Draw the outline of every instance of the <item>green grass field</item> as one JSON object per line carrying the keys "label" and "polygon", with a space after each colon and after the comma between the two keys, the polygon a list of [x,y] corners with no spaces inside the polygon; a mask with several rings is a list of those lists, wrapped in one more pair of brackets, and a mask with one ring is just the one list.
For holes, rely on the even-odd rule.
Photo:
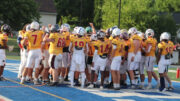
{"label": "green grass field", "polygon": [[20,60],[20,52],[18,51],[20,51],[19,47],[17,43],[17,38],[15,37],[11,37],[13,38],[9,37],[8,39],[8,43],[6,43],[10,46],[14,46],[14,48],[12,52],[8,52],[10,51],[6,50],[6,55],[7,59]]}
{"label": "green grass field", "polygon": [[[168,76],[172,79],[170,80],[176,81],[180,81],[180,77],[178,80],[176,77],[176,73],[177,68],[169,68],[168,72],[169,70],[168,74]],[[156,74],[158,74],[158,72],[159,71],[155,70]],[[175,72],[171,72],[170,70],[176,71]]]}
{"label": "green grass field", "polygon": [[20,60],[20,56],[13,56],[7,55],[6,58],[12,60]]}

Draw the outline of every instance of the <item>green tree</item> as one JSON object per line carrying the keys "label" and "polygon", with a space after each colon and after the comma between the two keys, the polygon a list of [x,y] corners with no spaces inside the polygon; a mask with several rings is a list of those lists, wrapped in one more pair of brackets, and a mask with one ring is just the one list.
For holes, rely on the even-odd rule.
{"label": "green tree", "polygon": [[78,26],[76,25],[83,26],[87,26],[88,24],[88,22],[92,22],[93,18],[94,6],[94,0],[54,0],[57,10],[58,16],[57,20],[60,24],[64,23],[68,23],[72,26]]}
{"label": "green tree", "polygon": [[94,0],[94,16],[93,21],[95,25],[97,28],[101,28],[102,26],[102,8],[104,0]]}
{"label": "green tree", "polygon": [[38,10],[38,6],[34,0],[1,0],[0,3],[0,20],[4,22],[5,23],[9,24],[14,30],[18,30],[23,28],[22,27],[26,24],[29,23],[33,20],[37,20],[38,21],[40,16]]}
{"label": "green tree", "polygon": [[[180,4],[179,0],[121,0],[122,2],[120,26],[121,28],[125,28],[127,29],[134,26],[138,28],[138,30],[142,31],[144,32],[147,28],[151,28],[155,30],[156,36],[159,37],[160,33],[164,32],[165,31],[172,33],[170,34],[175,34],[176,28],[176,26],[174,20],[172,16],[172,13],[180,11]],[[102,18],[102,27],[106,29],[115,25],[118,25],[118,14],[119,14],[118,10],[119,6],[118,7],[119,1],[120,0],[105,0],[102,9],[103,13]]]}

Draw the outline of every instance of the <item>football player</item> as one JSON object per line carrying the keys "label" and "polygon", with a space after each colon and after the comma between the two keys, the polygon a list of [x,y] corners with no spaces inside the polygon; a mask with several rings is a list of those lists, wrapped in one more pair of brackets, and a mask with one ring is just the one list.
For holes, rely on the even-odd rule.
{"label": "football player", "polygon": [[126,29],[122,29],[121,32],[123,36],[123,38],[125,42],[125,48],[122,53],[123,53],[121,66],[120,71],[121,77],[120,75],[121,79],[120,77],[121,81],[120,79],[120,84],[125,87],[127,86],[126,81],[127,78],[126,73],[128,69],[128,63],[127,59],[128,53],[128,47],[129,49],[128,45],[129,41],[129,37]]}
{"label": "football player", "polygon": [[112,43],[113,48],[112,48],[113,50],[112,51],[110,61],[112,58],[111,69],[111,73],[113,81],[113,85],[115,90],[119,90],[120,88],[120,68],[122,68],[121,63],[122,63],[123,49],[124,51],[125,41],[123,39],[122,32],[121,34],[120,29],[117,28],[113,30],[112,34],[113,38]]}
{"label": "football player", "polygon": [[166,90],[165,85],[165,81],[164,76],[165,78],[165,74],[167,71],[167,67],[171,64],[170,60],[171,62],[170,58],[171,60],[171,50],[170,52],[171,48],[171,46],[169,43],[168,45],[169,35],[167,32],[163,32],[160,37],[160,41],[161,41],[158,45],[158,53],[157,60],[158,66],[158,70],[160,78],[160,84],[159,91],[164,91]]}
{"label": "football player", "polygon": [[87,65],[91,66],[90,67],[91,73],[91,78],[90,76],[91,80],[91,84],[87,87],[89,88],[91,88],[95,87],[95,86],[97,79],[98,73],[97,75],[98,71],[95,71],[93,67],[94,67],[93,56],[96,56],[93,54],[97,54],[95,53],[95,49],[94,45],[97,41],[97,34],[92,34],[90,38],[91,41],[88,43],[89,48],[88,49],[88,54],[91,55],[92,59],[93,60],[88,59]]}
{"label": "football player", "polygon": [[139,87],[141,88],[139,89],[145,89],[144,86],[145,75],[144,74],[145,60],[145,49],[146,45],[145,40],[146,40],[145,35],[144,33],[138,31],[138,34],[142,39],[141,54],[142,55],[141,60],[139,66],[140,64],[139,68],[140,76],[141,83]]}
{"label": "football player", "polygon": [[18,77],[20,79],[22,75],[22,73],[24,69],[26,63],[27,57],[26,59],[27,55],[27,49],[26,51],[27,47],[23,47],[22,43],[24,38],[25,32],[30,30],[30,24],[26,24],[23,28],[23,30],[20,30],[19,33],[17,40],[20,50],[20,55],[21,59],[19,68]]}
{"label": "football player", "polygon": [[8,38],[8,36],[11,32],[11,27],[9,25],[5,24],[1,26],[1,32],[3,33],[0,33],[0,81],[4,80],[3,75],[2,77],[4,69],[6,63],[6,59],[5,50],[6,49],[8,48],[7,44]]}
{"label": "football player", "polygon": [[106,65],[107,64],[109,55],[110,55],[111,49],[112,45],[111,47],[111,42],[107,40],[105,40],[105,33],[102,31],[98,31],[97,34],[98,41],[97,41],[95,45],[94,45],[96,50],[94,51],[97,51],[97,55],[99,56],[93,56],[93,58],[96,58],[94,62],[94,69],[97,70],[95,71],[100,70],[101,74],[101,82],[100,89],[103,89],[104,87],[103,88],[104,84],[104,78],[105,74],[104,73]]}
{"label": "football player", "polygon": [[145,42],[146,42],[146,50],[145,48],[146,56],[146,62],[145,62],[147,74],[148,74],[148,84],[147,89],[151,89],[152,87],[151,83],[152,79],[152,75],[154,77],[157,82],[157,88],[159,84],[159,80],[157,76],[154,72],[153,69],[156,57],[155,59],[155,54],[157,43],[157,41],[154,37],[153,39],[154,35],[154,31],[151,29],[147,29],[145,33],[147,38]]}
{"label": "football player", "polygon": [[[173,88],[171,80],[168,75],[168,71],[169,65],[167,68],[167,72],[165,72],[165,79],[166,89],[171,90],[175,89]],[[174,43],[170,40],[171,38],[171,34],[169,33],[168,32],[169,36],[169,40],[168,43],[170,46],[169,50],[171,55],[171,59],[173,58],[173,54],[172,56],[174,48]],[[168,84],[169,84],[169,85],[168,86]]]}
{"label": "football player", "polygon": [[128,58],[128,62],[129,70],[130,78],[132,83],[131,87],[132,89],[136,88],[137,83],[134,77],[135,77],[134,72],[136,70],[138,70],[140,61],[141,59],[141,44],[142,38],[136,34],[138,34],[138,33],[136,28],[134,27],[133,27],[129,29],[128,33],[131,34],[130,44],[129,45]]}
{"label": "football player", "polygon": [[[42,82],[45,84],[49,83],[48,77],[49,65],[48,63],[49,59],[49,50],[48,52],[49,48],[49,44],[50,46],[49,42],[42,41],[44,42],[42,42],[43,54],[43,59],[42,57],[43,67],[44,67],[42,73]],[[43,30],[45,33],[44,39],[42,40],[45,40],[49,38],[50,34],[50,32],[48,28],[46,26],[44,30]]]}
{"label": "football player", "polygon": [[79,71],[81,74],[82,79],[80,80],[82,80],[81,83],[81,87],[84,88],[85,80],[86,76],[85,78],[85,55],[87,52],[87,44],[85,36],[84,38],[85,30],[83,27],[78,27],[77,32],[77,37],[73,39],[70,45],[70,49],[69,47],[71,54],[72,52],[72,58],[71,62],[70,75],[71,85],[73,88],[74,84],[74,73],[75,71]]}
{"label": "football player", "polygon": [[[35,69],[34,84],[36,85],[40,84],[38,80],[39,72],[40,65],[40,61],[42,56],[41,46],[44,32],[40,31],[39,28],[39,23],[35,21],[34,20],[31,24],[31,30],[25,33],[24,42],[23,40],[23,45],[25,45],[27,40],[28,40],[29,49],[27,61],[26,67],[23,72],[22,79],[21,77],[21,82],[19,82],[23,84],[25,80],[27,74],[28,72],[28,76],[31,76],[32,75],[33,67],[35,67]],[[31,65],[34,64],[34,66]]]}
{"label": "football player", "polygon": [[66,45],[63,49],[63,55],[62,66],[63,68],[61,69],[61,73],[60,76],[61,74],[60,78],[61,82],[63,82],[65,78],[65,81],[68,81],[68,76],[70,64],[70,54],[68,48],[69,50],[70,41],[71,43],[70,36],[70,25],[66,23],[61,25],[61,29],[63,34],[66,38],[65,37]]}
{"label": "football player", "polygon": [[65,37],[64,35],[59,33],[59,26],[57,25],[52,25],[50,31],[51,29],[51,32],[49,38],[45,39],[45,42],[50,42],[49,51],[50,56],[49,59],[49,65],[52,69],[53,78],[53,82],[49,85],[51,86],[55,86],[58,85],[58,75],[59,77],[58,68],[62,67],[61,66],[62,60],[63,54],[62,56],[63,52],[63,48],[65,45]]}
{"label": "football player", "polygon": [[[113,87],[113,82],[112,82],[112,79],[111,79],[111,82],[109,83],[109,73],[110,73],[111,64],[112,60],[111,61],[109,57],[106,64],[105,70],[104,73],[106,74],[104,76],[105,79],[104,79],[104,83],[107,84],[109,83],[108,88],[110,88]],[[114,26],[106,30],[106,32],[104,30],[105,34],[107,35],[105,36],[105,41],[110,41],[111,42],[113,40],[112,33],[114,29],[116,29],[117,28],[117,26]],[[112,77],[111,78],[112,78]]]}
{"label": "football player", "polygon": [[86,39],[88,43],[88,54],[86,54],[86,70],[85,68],[86,77],[89,84],[91,80],[90,78],[92,76],[90,75],[91,73],[91,67],[93,55],[95,49],[94,48],[90,42],[91,41],[90,38],[92,33],[92,29],[89,25],[88,27],[86,27],[85,31],[86,29]]}

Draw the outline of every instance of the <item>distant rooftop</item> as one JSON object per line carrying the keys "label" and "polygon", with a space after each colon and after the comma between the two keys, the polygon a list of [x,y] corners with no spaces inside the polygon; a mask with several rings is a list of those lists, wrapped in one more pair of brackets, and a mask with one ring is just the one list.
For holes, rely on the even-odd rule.
{"label": "distant rooftop", "polygon": [[54,1],[52,0],[35,0],[39,5],[40,6],[39,9],[40,12],[55,13],[56,13],[56,9],[54,3]]}

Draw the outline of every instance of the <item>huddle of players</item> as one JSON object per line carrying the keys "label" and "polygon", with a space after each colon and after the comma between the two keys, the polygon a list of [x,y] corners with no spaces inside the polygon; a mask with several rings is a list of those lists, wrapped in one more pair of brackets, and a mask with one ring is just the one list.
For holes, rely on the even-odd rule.
{"label": "huddle of players", "polygon": [[[144,71],[145,67],[148,75],[148,83],[147,90],[152,88],[151,82],[153,76],[157,82],[157,86],[160,91],[164,91],[167,87],[165,84],[166,79],[169,84],[169,89],[173,89],[172,84],[167,74],[168,67],[171,63],[172,54],[174,45],[170,40],[170,35],[166,32],[162,33],[160,37],[160,43],[157,44],[157,41],[154,37],[154,31],[151,29],[147,29],[145,33],[140,32],[134,27],[130,28],[128,31],[125,29],[120,30],[119,28],[115,27],[110,28],[105,31],[104,30],[100,30],[96,32],[94,27],[92,23],[89,25],[92,26],[85,29],[82,27],[75,27],[72,33],[70,33],[70,27],[68,24],[64,24],[60,27],[57,25],[53,25],[48,28],[39,29],[39,25],[37,22],[33,22],[26,26],[20,33],[18,38],[18,42],[21,49],[21,62],[18,77],[21,78],[21,84],[28,80],[33,80],[35,84],[40,84],[38,79],[39,75],[42,75],[42,80],[45,84],[49,82],[49,73],[52,74],[53,81],[49,85],[53,86],[58,85],[60,79],[63,81],[65,77],[69,74],[65,70],[70,67],[69,73],[71,86],[74,87],[75,83],[78,79],[81,73],[81,87],[84,88],[86,79],[89,83],[88,88],[93,88],[96,84],[99,72],[100,72],[101,76],[101,81],[100,86],[101,90],[104,86],[104,81],[109,78],[109,71],[111,74],[113,86],[114,90],[120,90],[120,85],[126,85],[127,74],[129,75],[131,86],[133,89],[137,88],[138,83],[136,77],[136,75],[140,74],[141,83],[138,87],[145,90],[144,83],[145,78]],[[159,76],[160,76],[160,81],[153,69],[154,64],[156,60],[157,60]],[[34,79],[32,76],[33,70],[33,66],[35,68]],[[158,48],[157,58],[155,54]],[[43,69],[40,64],[43,64]]]}

